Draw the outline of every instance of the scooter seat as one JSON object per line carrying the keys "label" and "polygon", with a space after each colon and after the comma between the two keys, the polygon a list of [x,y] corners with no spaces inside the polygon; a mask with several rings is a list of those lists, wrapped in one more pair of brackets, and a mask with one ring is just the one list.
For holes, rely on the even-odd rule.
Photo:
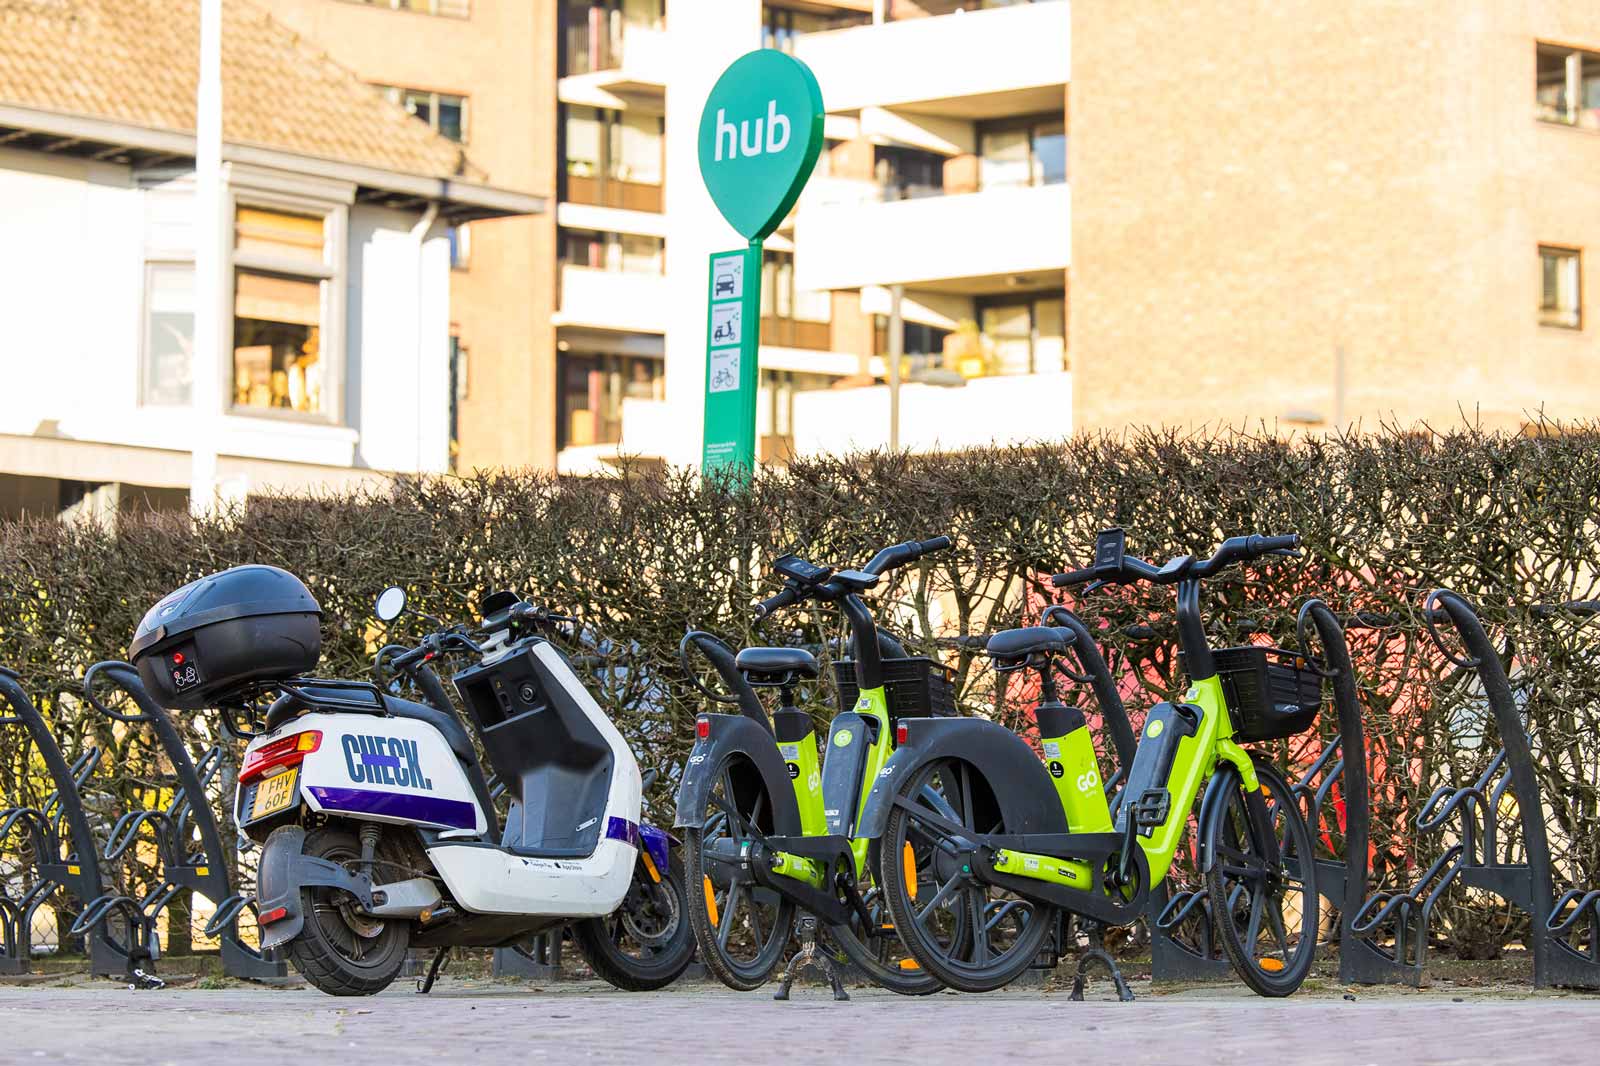
{"label": "scooter seat", "polygon": [[1038,654],[1061,654],[1076,641],[1075,634],[1069,629],[1061,627],[1034,626],[1003,631],[992,636],[987,642],[986,651],[991,658],[1001,663],[1016,663]]}
{"label": "scooter seat", "polygon": [[817,660],[811,653],[801,648],[785,647],[759,647],[743,649],[736,655],[735,666],[753,686],[790,684],[798,678],[813,679],[820,675]]}

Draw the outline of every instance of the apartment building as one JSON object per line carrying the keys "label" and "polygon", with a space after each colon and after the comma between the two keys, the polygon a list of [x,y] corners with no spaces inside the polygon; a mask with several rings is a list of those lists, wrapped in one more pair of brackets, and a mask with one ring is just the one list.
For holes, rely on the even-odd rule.
{"label": "apartment building", "polygon": [[1494,426],[1516,429],[1538,410],[1562,418],[1600,414],[1600,321],[1593,278],[1600,226],[1600,7],[1577,0],[1508,4],[1485,0],[1290,0],[1270,5],[1074,0],[1073,279],[1070,335],[1075,367],[1075,423],[1084,427],[1266,420],[1321,426],[1387,418],[1455,423],[1463,410]]}
{"label": "apartment building", "polygon": [[[901,446],[928,448],[1056,435],[1065,431],[1071,402],[1065,344],[1065,277],[1069,248],[1066,152],[1069,4],[856,0],[672,0],[566,0],[562,8],[564,63],[560,87],[565,185],[558,193],[564,255],[559,309],[561,469],[581,473],[621,453],[697,462],[704,382],[704,274],[707,255],[741,243],[713,207],[699,178],[696,143],[700,105],[726,64],[756,46],[789,50],[816,71],[827,110],[827,149],[797,209],[765,246],[758,442],[761,460],[779,463],[791,454],[885,445],[890,435],[886,356],[896,294],[901,315]],[[663,216],[634,184],[636,174],[657,172],[650,137],[660,138]],[[586,176],[599,170],[613,186],[602,203]],[[1014,410],[1030,401],[1038,422],[1018,420]]]}
{"label": "apartment building", "polygon": [[[82,514],[107,519],[142,509],[181,509],[187,504],[192,453],[208,433],[222,492],[315,491],[448,467],[449,304],[452,233],[545,208],[539,197],[494,185],[445,130],[428,129],[253,4],[224,4],[222,190],[227,212],[225,274],[215,312],[221,349],[216,367],[196,366],[197,247],[194,171],[199,5],[193,0],[77,0],[10,7],[0,18],[0,299],[10,326],[0,398],[0,516]],[[197,413],[194,373],[216,373],[222,408]]]}
{"label": "apartment building", "polygon": [[[464,151],[493,183],[552,198],[556,190],[555,76],[559,44],[556,0],[224,0],[264,4],[271,13]],[[451,384],[447,395],[454,469],[531,466],[548,469],[554,466],[556,219],[553,212],[473,223],[451,229],[452,269],[450,277]]]}

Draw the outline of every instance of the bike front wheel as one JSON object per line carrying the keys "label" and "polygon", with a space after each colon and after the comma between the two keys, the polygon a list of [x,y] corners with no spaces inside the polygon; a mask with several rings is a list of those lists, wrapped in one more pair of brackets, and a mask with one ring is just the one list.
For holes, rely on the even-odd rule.
{"label": "bike front wheel", "polygon": [[[1238,976],[1258,995],[1284,997],[1297,990],[1309,974],[1314,961],[1319,917],[1319,901],[1315,880],[1315,857],[1310,830],[1289,784],[1275,768],[1259,763],[1256,768],[1261,788],[1255,797],[1247,793],[1237,770],[1229,767],[1219,772],[1231,775],[1223,800],[1208,813],[1203,830],[1209,862],[1205,881],[1218,938]],[[1264,818],[1259,808],[1252,817],[1251,806],[1264,804]]]}
{"label": "bike front wheel", "polygon": [[918,963],[938,981],[963,992],[988,992],[1004,987],[1034,964],[1055,924],[1055,908],[1033,902],[980,880],[961,857],[985,836],[1009,831],[987,779],[972,765],[960,759],[939,759],[924,766],[902,785],[881,844],[879,878],[899,937]]}

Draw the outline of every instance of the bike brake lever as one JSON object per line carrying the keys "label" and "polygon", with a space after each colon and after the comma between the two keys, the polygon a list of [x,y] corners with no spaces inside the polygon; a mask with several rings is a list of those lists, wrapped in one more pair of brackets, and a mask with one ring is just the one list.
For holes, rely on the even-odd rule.
{"label": "bike brake lever", "polygon": [[1095,592],[1104,587],[1109,583],[1103,579],[1095,579],[1084,586],[1084,593],[1087,594]]}
{"label": "bike brake lever", "polygon": [[1296,549],[1276,549],[1267,553],[1269,555],[1297,559],[1302,558],[1304,553],[1300,550]]}

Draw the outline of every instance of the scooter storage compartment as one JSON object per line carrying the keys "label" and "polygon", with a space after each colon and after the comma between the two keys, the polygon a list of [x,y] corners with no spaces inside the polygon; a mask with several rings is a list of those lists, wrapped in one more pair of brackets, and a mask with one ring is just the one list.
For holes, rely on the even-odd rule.
{"label": "scooter storage compartment", "polygon": [[521,852],[552,857],[579,857],[592,853],[606,827],[601,824],[613,769],[613,752],[580,703],[581,684],[564,659],[546,641],[534,640],[521,650],[489,664],[475,666],[454,676],[454,683],[481,736],[486,757],[513,800],[502,843]]}
{"label": "scooter storage compartment", "polygon": [[128,648],[144,687],[163,708],[191,710],[224,705],[246,693],[253,685],[284,681],[314,670],[320,657],[320,607],[305,585],[291,573],[269,565],[244,565],[201,578],[164,597],[144,616]]}

